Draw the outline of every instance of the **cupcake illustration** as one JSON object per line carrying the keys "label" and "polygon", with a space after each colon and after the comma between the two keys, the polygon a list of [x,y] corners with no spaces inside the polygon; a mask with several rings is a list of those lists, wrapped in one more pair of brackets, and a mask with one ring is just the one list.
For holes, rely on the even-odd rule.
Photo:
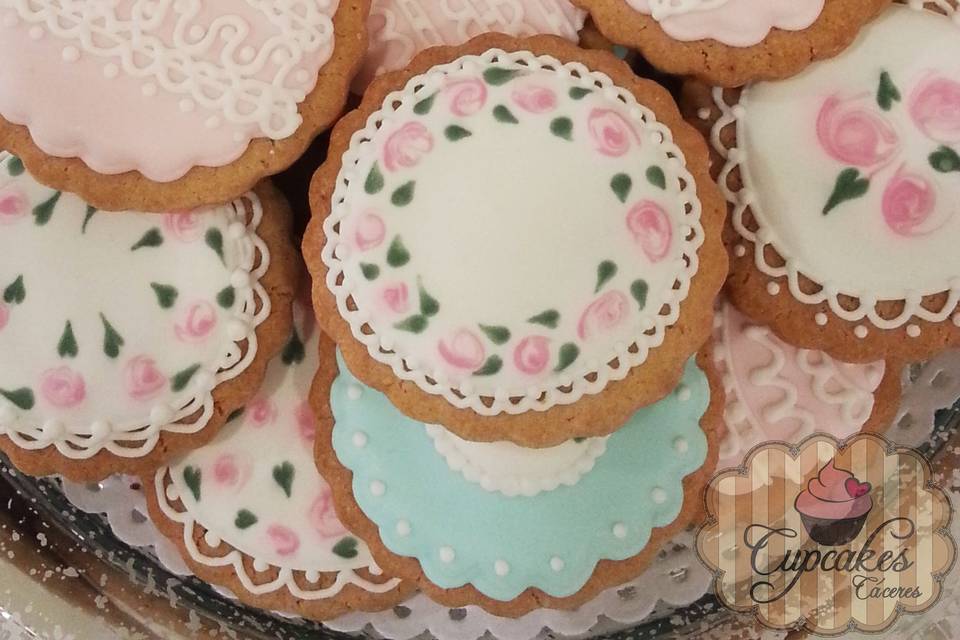
{"label": "cupcake illustration", "polygon": [[826,546],[842,546],[853,540],[860,532],[873,505],[870,493],[872,488],[869,482],[861,482],[848,471],[836,468],[833,459],[819,470],[817,477],[810,480],[806,489],[797,496],[794,507],[800,515],[805,528],[812,540]]}

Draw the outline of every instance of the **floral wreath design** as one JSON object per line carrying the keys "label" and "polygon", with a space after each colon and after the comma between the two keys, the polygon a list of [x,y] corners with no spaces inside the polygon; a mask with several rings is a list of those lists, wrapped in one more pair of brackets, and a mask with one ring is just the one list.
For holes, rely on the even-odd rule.
{"label": "floral wreath design", "polygon": [[[631,368],[644,362],[650,350],[663,342],[665,329],[675,323],[699,263],[697,250],[705,241],[694,179],[685,168],[682,151],[673,143],[671,132],[631,93],[616,86],[608,76],[593,72],[580,63],[563,64],[549,56],[491,50],[480,56],[467,56],[410,79],[404,90],[389,95],[380,111],[371,116],[343,157],[343,164],[332,199],[333,207],[323,226],[327,240],[321,256],[328,269],[327,284],[335,296],[340,314],[351,326],[354,337],[366,345],[371,358],[390,366],[399,378],[413,381],[424,391],[442,396],[457,408],[469,408],[482,415],[517,414],[574,402],[584,395],[599,393],[610,381],[624,378]],[[416,199],[416,180],[393,182],[394,172],[414,166],[438,144],[456,144],[474,134],[455,119],[435,137],[418,120],[407,121],[386,139],[384,150],[370,170],[358,176],[365,144],[370,144],[385,121],[404,104],[413,104],[414,115],[429,115],[442,92],[454,116],[472,115],[487,105],[487,86],[500,87],[539,69],[559,74],[570,83],[569,98],[575,102],[596,91],[612,96],[640,116],[631,123],[614,110],[593,109],[586,124],[598,153],[612,157],[622,156],[643,133],[655,135],[673,173],[677,175],[679,193],[670,192],[684,209],[683,226],[674,230],[664,209],[652,200],[628,201],[635,180],[623,172],[610,176],[609,189],[625,207],[627,228],[651,264],[666,258],[675,238],[684,263],[647,331],[636,336],[632,345],[617,345],[596,371],[511,398],[499,392],[492,397],[475,392],[469,380],[455,388],[437,381],[402,358],[374,332],[363,331],[366,320],[352,302],[352,288],[338,249],[346,244],[343,220],[348,217],[347,190],[352,180],[359,179],[367,196],[388,192],[391,205],[403,209]],[[551,307],[528,317],[527,324],[539,332],[522,338],[508,353],[505,346],[517,334],[517,328],[483,323],[456,331],[438,343],[439,356],[448,364],[477,376],[494,376],[508,365],[529,376],[545,372],[563,374],[582,354],[577,341],[565,341],[553,353],[548,346],[553,341],[545,334],[557,328],[562,314]],[[580,340],[625,318],[631,305],[646,308],[649,285],[643,278],[629,278],[623,289],[608,287],[621,270],[614,260],[604,260],[597,263],[594,297],[576,324]],[[555,113],[557,98],[552,91],[536,87],[513,92],[510,104],[493,104],[492,118],[508,127],[529,115],[546,117],[544,125],[557,140],[570,142],[578,125],[571,118]],[[360,269],[364,280],[375,281],[391,269],[406,266],[412,255],[398,234],[389,239],[383,219],[369,213],[359,216],[352,238],[361,250],[387,245],[383,263],[361,262]],[[427,329],[444,304],[430,293],[429,282],[419,277],[413,288],[402,282],[383,290],[383,302],[394,311],[415,309],[392,326],[397,330],[417,334]],[[656,164],[644,168],[643,177],[653,188],[666,192],[669,174]],[[482,69],[482,79],[457,79],[442,86],[436,80],[466,69]]]}
{"label": "floral wreath design", "polygon": [[[33,386],[0,389],[0,395],[6,402],[0,409],[0,430],[17,446],[26,450],[40,450],[52,445],[64,456],[73,459],[88,459],[104,450],[123,458],[137,458],[148,454],[158,444],[161,433],[191,434],[201,431],[212,417],[214,408],[213,388],[245,372],[255,358],[258,348],[256,328],[270,316],[270,299],[260,281],[270,266],[270,251],[256,232],[264,214],[258,195],[251,192],[219,209],[234,224],[243,224],[244,234],[232,240],[238,245],[241,258],[237,270],[247,274],[248,283],[233,283],[218,294],[217,303],[225,307],[233,307],[243,319],[244,331],[231,335],[212,371],[206,371],[200,362],[179,371],[168,380],[157,370],[149,358],[133,358],[125,373],[130,394],[155,392],[165,384],[176,394],[192,387],[196,394],[179,409],[153,410],[142,420],[119,424],[97,421],[90,426],[90,434],[69,433],[59,421],[51,420],[41,425],[26,424],[14,409],[31,410],[37,400]],[[67,408],[81,401],[85,393],[85,382],[82,376],[65,364],[44,373],[38,389],[53,406]],[[0,283],[0,329],[25,300],[27,293],[24,277],[18,274],[11,283]],[[182,340],[190,340],[210,325],[203,308],[192,308],[182,325],[174,328]],[[103,353],[110,358],[116,358],[125,343],[123,337],[101,312],[100,317],[103,327]],[[35,225],[43,227],[54,213],[62,195],[60,191],[50,190],[50,196],[30,210]],[[56,347],[57,354],[63,362],[76,356],[79,347],[71,324],[68,320]],[[176,289],[162,284],[150,283],[160,309],[168,309],[177,295]],[[131,247],[131,251],[160,246],[164,239],[158,227],[152,227]],[[25,170],[20,159],[7,153],[0,153],[0,165],[11,177],[21,176]],[[219,229],[210,229],[204,239],[208,247],[222,257],[225,239]],[[26,201],[8,202],[14,195],[0,200],[0,214],[20,215]],[[178,226],[187,214],[173,214],[160,218],[173,234],[183,232]],[[82,223],[81,234],[98,210],[89,205]]]}
{"label": "floral wreath design", "polygon": [[[931,141],[928,170],[940,174],[960,173],[960,156],[954,143],[960,141],[960,83],[938,75],[928,75],[909,93],[900,88],[891,73],[882,71],[875,94],[860,94],[846,99],[836,96],[828,98],[822,105],[814,134],[828,156],[841,166],[832,192],[825,200],[822,215],[842,215],[843,205],[866,195],[884,173],[894,172],[884,187],[883,214],[885,222],[892,232],[902,236],[921,236],[935,231],[947,221],[931,219],[936,203],[936,195],[928,180],[921,174],[896,163],[900,151],[899,137],[882,115],[894,109],[908,109],[912,120],[920,132]],[[749,213],[755,205],[749,173],[745,164],[746,156],[740,149],[746,125],[738,98],[731,104],[722,88],[713,88],[713,101],[722,114],[711,130],[710,143],[726,162],[717,181],[726,200],[734,206],[731,220],[736,233],[754,246],[754,262],[758,270],[774,280],[785,277],[792,296],[802,303],[813,305],[827,302],[832,312],[844,321],[855,322],[865,319],[881,330],[897,329],[915,318],[936,323],[949,319],[960,302],[960,281],[945,291],[927,295],[912,295],[901,301],[903,306],[892,318],[881,313],[881,300],[844,293],[833,286],[821,286],[813,293],[803,290],[803,281],[817,282],[804,274],[802,265],[773,244],[771,237]],[[949,16],[956,16],[956,8],[941,0],[929,4]],[[722,132],[732,125],[736,131],[734,147],[724,144]],[[743,185],[739,190],[731,189],[730,176],[736,172],[741,176]],[[934,310],[925,304],[943,293],[947,294]],[[766,247],[771,247],[783,266],[766,254]],[[910,5],[910,9],[923,11],[927,5]],[[948,145],[945,136],[951,133],[957,137]],[[746,247],[737,246],[737,255],[742,255]],[[920,332],[907,332],[914,337]],[[840,128],[848,128],[841,136]]]}

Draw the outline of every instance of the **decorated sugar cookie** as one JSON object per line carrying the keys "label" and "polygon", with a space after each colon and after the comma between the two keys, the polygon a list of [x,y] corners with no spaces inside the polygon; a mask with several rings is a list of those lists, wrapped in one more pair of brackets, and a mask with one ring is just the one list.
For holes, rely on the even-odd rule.
{"label": "decorated sugar cookie", "polygon": [[193,213],[116,215],[99,211],[73,195],[41,186],[29,176],[19,158],[0,152],[0,435],[0,447],[20,469],[33,474],[59,473],[76,480],[97,480],[114,473],[156,467],[164,458],[210,439],[232,411],[246,402],[262,378],[267,360],[281,347],[289,330],[291,293],[295,280],[286,204],[267,184],[226,205]]}
{"label": "decorated sugar cookie", "polygon": [[195,574],[207,581],[227,587],[245,603],[322,620],[352,609],[379,610],[394,605],[414,590],[385,575],[373,561],[365,544],[343,526],[335,513],[330,489],[314,467],[312,452],[317,426],[307,397],[318,362],[319,332],[314,325],[311,312],[295,305],[297,319],[287,347],[269,365],[264,383],[240,414],[228,423],[212,442],[185,455],[143,479],[151,517],[163,533],[171,539]]}
{"label": "decorated sugar cookie", "polygon": [[370,545],[373,555],[386,570],[414,581],[432,598],[448,606],[478,605],[499,616],[516,617],[538,607],[575,608],[605,589],[633,579],[647,567],[663,542],[690,522],[701,500],[700,491],[716,463],[715,434],[723,401],[722,389],[712,372],[708,354],[687,361],[680,383],[663,400],[637,411],[622,428],[610,436],[579,438],[552,447],[529,449],[507,442],[467,442],[439,425],[421,423],[402,414],[386,396],[356,379],[338,354],[335,367],[332,345],[321,345],[321,370],[311,395],[320,423],[316,452],[318,467],[332,485],[340,516]]}
{"label": "decorated sugar cookie", "polygon": [[432,46],[463,44],[473,37],[489,32],[499,32],[516,37],[551,33],[577,43],[579,31],[584,27],[586,12],[576,8],[567,0],[468,0],[457,2],[430,0],[373,0],[368,25],[370,43],[362,69],[354,85],[361,93],[375,76],[402,68],[418,53]]}
{"label": "decorated sugar cookie", "polygon": [[778,79],[794,75],[814,61],[835,55],[850,43],[862,25],[874,16],[892,0],[573,0],[574,4],[588,10],[600,30],[614,42],[640,50],[645,58],[664,72],[695,76],[713,84],[734,87],[755,79]]}
{"label": "decorated sugar cookie", "polygon": [[120,0],[115,2],[50,0],[34,2],[0,1],[0,147],[17,153],[40,182],[77,193],[94,205],[108,210],[167,211],[221,203],[239,196],[265,177],[282,171],[302,154],[312,139],[338,116],[365,49],[369,0],[294,0],[287,2],[262,2],[255,0]]}
{"label": "decorated sugar cookie", "polygon": [[326,330],[339,344],[352,371],[367,384],[385,392],[402,411],[419,420],[440,423],[469,440],[508,440],[528,446],[548,446],[579,436],[607,434],[621,426],[639,407],[662,398],[675,386],[685,362],[709,337],[714,299],[727,269],[718,235],[722,214],[699,136],[680,121],[669,97],[660,87],[634,77],[623,63],[604,52],[585,52],[548,36],[520,41],[489,34],[463,47],[427,51],[405,73],[386,76],[372,85],[361,108],[337,125],[329,160],[314,177],[311,198],[314,216],[302,246],[314,276],[314,301]]}
{"label": "decorated sugar cookie", "polygon": [[846,53],[786,82],[751,84],[740,92],[689,87],[690,112],[710,134],[717,156],[716,170],[730,207],[731,297],[738,308],[794,345],[824,350],[841,360],[863,362],[879,359],[919,360],[960,342],[960,257],[954,249],[960,229],[960,89],[960,32],[955,19],[927,7],[895,4],[866,29]]}
{"label": "decorated sugar cookie", "polygon": [[726,432],[720,443],[720,468],[739,465],[751,448],[763,442],[774,441],[797,443],[816,432],[827,433],[842,439],[864,430],[886,429],[897,408],[900,392],[900,369],[880,361],[864,364],[848,364],[837,361],[821,351],[801,349],[785,344],[769,328],[752,323],[726,301],[717,313],[714,349],[715,365],[723,380],[726,398],[724,417]]}

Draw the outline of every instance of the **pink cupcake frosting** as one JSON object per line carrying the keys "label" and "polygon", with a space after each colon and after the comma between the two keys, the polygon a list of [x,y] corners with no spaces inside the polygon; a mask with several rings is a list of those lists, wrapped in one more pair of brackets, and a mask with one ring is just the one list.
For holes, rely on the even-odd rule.
{"label": "pink cupcake frosting", "polygon": [[818,477],[809,480],[806,489],[799,494],[795,502],[795,508],[800,514],[813,518],[828,520],[841,520],[862,517],[874,506],[870,493],[872,487],[868,482],[860,482],[851,472],[836,468],[833,459],[819,470]]}

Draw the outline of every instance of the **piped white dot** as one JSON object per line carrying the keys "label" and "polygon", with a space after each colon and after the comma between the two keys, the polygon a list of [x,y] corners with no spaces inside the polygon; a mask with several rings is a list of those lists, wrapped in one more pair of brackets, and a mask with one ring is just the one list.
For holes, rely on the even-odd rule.
{"label": "piped white dot", "polygon": [[320,572],[316,570],[308,570],[304,572],[304,576],[307,581],[315,585],[320,579]]}
{"label": "piped white dot", "polygon": [[62,59],[66,62],[75,62],[79,60],[80,56],[80,52],[78,48],[72,46],[68,46],[63,48],[61,55],[62,55]]}
{"label": "piped white dot", "polygon": [[43,422],[42,431],[43,437],[48,440],[56,440],[62,437],[67,432],[63,422],[55,419],[51,419]]}
{"label": "piped white dot", "polygon": [[163,404],[159,404],[152,407],[150,411],[150,419],[151,425],[164,426],[168,425],[173,419],[173,410],[168,406]]}
{"label": "piped white dot", "polygon": [[907,326],[906,332],[909,337],[916,338],[921,335],[921,329],[918,325],[912,324]]}
{"label": "piped white dot", "polygon": [[821,326],[825,326],[828,321],[827,315],[823,312],[819,312],[815,314],[814,319],[817,325]]}
{"label": "piped white dot", "polygon": [[237,269],[230,275],[230,282],[233,287],[239,289],[245,289],[250,287],[250,274],[246,271],[242,269]]}
{"label": "piped white dot", "polygon": [[214,548],[218,547],[221,543],[220,537],[213,532],[209,530],[204,534],[204,541],[209,547]]}
{"label": "piped white dot", "polygon": [[347,395],[349,399],[354,401],[358,400],[362,396],[363,392],[362,388],[358,385],[354,384],[350,384],[347,390]]}
{"label": "piped white dot", "polygon": [[551,569],[555,572],[559,572],[563,570],[565,566],[564,562],[560,557],[555,556],[550,559],[550,565]]}
{"label": "piped white dot", "polygon": [[254,570],[258,572],[262,572],[267,570],[269,568],[269,564],[265,561],[259,558],[254,560],[253,565]]}
{"label": "piped white dot", "polygon": [[709,120],[711,115],[711,110],[708,108],[699,108],[697,114],[699,119],[705,121]]}
{"label": "piped white dot", "polygon": [[411,527],[408,521],[401,519],[396,522],[396,533],[401,537],[406,537],[410,535],[411,531]]}
{"label": "piped white dot", "polygon": [[507,575],[510,570],[510,565],[505,561],[501,559],[494,562],[494,570],[497,576],[503,577]]}
{"label": "piped white dot", "polygon": [[221,124],[221,119],[217,116],[211,116],[204,122],[205,126],[209,129],[213,129],[218,128]]}
{"label": "piped white dot", "polygon": [[103,66],[103,76],[108,79],[112,79],[116,78],[119,74],[119,67],[115,64],[109,63]]}
{"label": "piped white dot", "polygon": [[667,493],[662,487],[656,487],[651,490],[651,498],[655,504],[663,504],[667,499]]}
{"label": "piped white dot", "polygon": [[365,432],[360,431],[356,431],[353,435],[351,439],[353,445],[358,448],[363,448],[367,445],[368,441],[368,437]]}
{"label": "piped white dot", "polygon": [[441,561],[445,564],[449,564],[454,561],[456,556],[455,552],[452,548],[448,546],[444,546],[439,549],[439,557]]}
{"label": "piped white dot", "polygon": [[108,437],[112,430],[112,426],[109,422],[102,420],[96,420],[90,426],[90,436],[92,441],[100,441]]}
{"label": "piped white dot", "polygon": [[171,484],[166,486],[165,493],[166,497],[170,502],[179,500],[180,496],[179,492],[174,485]]}
{"label": "piped white dot", "polygon": [[614,536],[619,539],[624,539],[627,535],[627,528],[625,524],[621,523],[616,523],[613,527],[612,532]]}
{"label": "piped white dot", "polygon": [[854,328],[854,335],[858,338],[862,339],[867,337],[868,333],[867,327],[863,325],[859,325]]}
{"label": "piped white dot", "polygon": [[747,251],[746,247],[741,244],[737,244],[734,248],[734,252],[735,256],[739,257],[743,257],[746,255]]}
{"label": "piped white dot", "polygon": [[769,282],[766,288],[769,295],[775,295],[779,294],[781,289],[779,284],[775,282]]}
{"label": "piped white dot", "polygon": [[251,46],[245,46],[240,50],[239,54],[241,61],[246,62],[251,62],[255,58],[256,54],[256,50]]}
{"label": "piped white dot", "polygon": [[675,451],[681,454],[686,454],[689,450],[689,442],[685,438],[681,437],[676,437],[673,442],[673,446]]}
{"label": "piped white dot", "polygon": [[378,480],[375,480],[370,483],[369,489],[371,494],[376,497],[380,497],[384,495],[386,490],[386,486],[383,482]]}
{"label": "piped white dot", "polygon": [[692,391],[688,386],[684,384],[680,384],[677,388],[676,393],[677,399],[682,402],[688,401],[692,396]]}

